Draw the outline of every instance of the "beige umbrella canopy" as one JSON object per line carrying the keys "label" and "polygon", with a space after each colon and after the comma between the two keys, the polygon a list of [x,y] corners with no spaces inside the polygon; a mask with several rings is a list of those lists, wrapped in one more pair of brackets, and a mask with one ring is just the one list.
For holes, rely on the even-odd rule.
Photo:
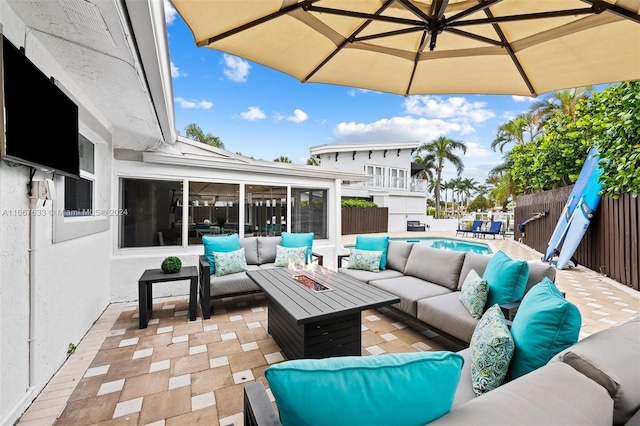
{"label": "beige umbrella canopy", "polygon": [[316,82],[355,87],[403,95],[444,93],[536,95],[560,89],[640,79],[640,0],[347,0],[170,0],[193,33],[196,44],[232,54],[286,73],[303,82]]}

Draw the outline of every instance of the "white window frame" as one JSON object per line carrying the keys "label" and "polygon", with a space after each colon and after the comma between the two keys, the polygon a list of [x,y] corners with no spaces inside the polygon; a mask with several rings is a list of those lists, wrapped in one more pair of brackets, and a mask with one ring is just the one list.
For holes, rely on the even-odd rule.
{"label": "white window frame", "polygon": [[[386,179],[385,174],[386,176],[386,167],[378,165],[368,164],[364,164],[364,172],[369,176],[371,176],[371,180],[365,183],[365,186],[378,187],[378,188],[385,187]],[[379,175],[375,173],[379,171]]]}
{"label": "white window frame", "polygon": [[[389,167],[388,170],[388,180],[390,188],[399,189],[407,189],[407,169],[403,168],[397,168]],[[393,176],[394,171],[398,175]],[[400,178],[399,174],[403,174],[402,178]]]}

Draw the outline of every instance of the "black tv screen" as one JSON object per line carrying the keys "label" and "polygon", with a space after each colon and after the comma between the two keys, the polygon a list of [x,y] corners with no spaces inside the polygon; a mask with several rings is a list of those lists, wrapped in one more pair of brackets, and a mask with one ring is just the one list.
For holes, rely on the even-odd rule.
{"label": "black tv screen", "polygon": [[73,177],[79,177],[78,116],[78,106],[3,35],[2,51],[3,67],[4,131],[4,142],[1,146],[3,159]]}

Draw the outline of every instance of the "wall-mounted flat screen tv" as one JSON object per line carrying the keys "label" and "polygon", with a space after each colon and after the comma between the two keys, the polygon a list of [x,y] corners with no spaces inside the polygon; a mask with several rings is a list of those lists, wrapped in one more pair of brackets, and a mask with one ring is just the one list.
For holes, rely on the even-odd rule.
{"label": "wall-mounted flat screen tv", "polygon": [[0,133],[1,142],[0,147],[2,159],[18,163],[72,177],[79,178],[79,158],[78,107],[59,87],[28,59],[24,53],[2,35],[2,82],[1,86],[4,111],[4,131]]}

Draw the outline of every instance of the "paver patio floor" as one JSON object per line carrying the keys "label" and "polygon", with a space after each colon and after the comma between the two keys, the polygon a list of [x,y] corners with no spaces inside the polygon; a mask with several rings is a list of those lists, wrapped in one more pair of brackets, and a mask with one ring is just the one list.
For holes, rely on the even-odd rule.
{"label": "paver patio floor", "polygon": [[[153,315],[147,329],[138,329],[137,301],[111,304],[79,344],[76,351],[61,368],[18,422],[22,426],[41,425],[242,425],[243,388],[246,383],[257,380],[265,382],[264,371],[269,365],[284,360],[283,353],[267,332],[266,299],[261,295],[214,301],[214,312],[208,321],[199,317],[193,322],[188,321],[188,297],[154,299]],[[640,293],[582,267],[557,272],[556,284],[581,311],[583,323],[580,338],[638,317],[640,310]],[[424,328],[414,328],[383,310],[366,310],[362,314],[362,355],[413,351],[458,350],[451,342]],[[538,261],[542,254],[512,240],[484,240],[513,258]],[[402,233],[392,236],[453,236],[453,233]],[[342,244],[354,243],[356,236],[345,236]]]}

